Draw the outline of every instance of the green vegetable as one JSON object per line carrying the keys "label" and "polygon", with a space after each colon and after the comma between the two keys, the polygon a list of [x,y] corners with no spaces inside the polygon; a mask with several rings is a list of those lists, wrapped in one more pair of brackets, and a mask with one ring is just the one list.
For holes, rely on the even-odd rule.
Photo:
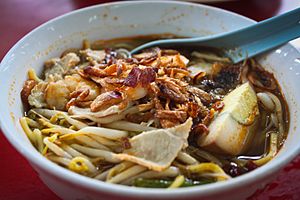
{"label": "green vegetable", "polygon": [[[168,188],[173,182],[172,180],[154,179],[149,179],[139,178],[134,181],[134,186],[138,187],[153,188]],[[201,185],[211,183],[215,181],[210,180],[205,180],[197,181],[186,179],[185,179],[184,183],[179,187],[187,187]]]}

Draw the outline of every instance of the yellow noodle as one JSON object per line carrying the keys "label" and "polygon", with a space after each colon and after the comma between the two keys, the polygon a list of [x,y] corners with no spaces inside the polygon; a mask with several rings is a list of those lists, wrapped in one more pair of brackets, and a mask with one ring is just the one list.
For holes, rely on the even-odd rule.
{"label": "yellow noodle", "polygon": [[198,173],[200,176],[204,174],[209,172],[218,174],[222,174],[222,176],[217,176],[217,180],[220,181],[221,181],[225,180],[229,178],[228,174],[227,176],[226,174],[221,167],[214,163],[201,163],[199,164],[187,166],[187,170],[192,173]]}
{"label": "yellow noodle", "polygon": [[41,82],[42,81],[36,74],[35,70],[31,68],[28,70],[28,78],[31,80],[38,81],[36,82]]}
{"label": "yellow noodle", "polygon": [[134,165],[133,163],[129,162],[123,162],[115,166],[109,170],[107,175],[106,180],[107,181],[109,180],[117,174],[121,172]]}
{"label": "yellow noodle", "polygon": [[72,159],[68,166],[69,169],[78,173],[86,172],[88,171],[92,173],[96,173],[97,171],[96,167],[87,159],[83,157],[76,157]]}
{"label": "yellow noodle", "polygon": [[72,158],[72,156],[57,145],[53,143],[56,139],[57,138],[57,134],[54,135],[50,137],[45,137],[43,141],[44,141],[45,145],[47,145],[47,147],[57,155],[62,157],[71,158]]}
{"label": "yellow noodle", "polygon": [[53,128],[42,129],[42,131],[40,131],[44,134],[57,133],[61,135],[73,134],[77,131],[74,131],[74,130],[62,127],[60,128],[53,127]]}
{"label": "yellow noodle", "polygon": [[36,145],[36,140],[35,136],[32,131],[29,127],[26,120],[26,117],[22,117],[20,120],[20,123],[24,131],[31,142],[35,147]]}
{"label": "yellow noodle", "polygon": [[185,179],[183,175],[178,175],[180,176],[177,176],[170,186],[167,188],[178,188],[184,183]]}

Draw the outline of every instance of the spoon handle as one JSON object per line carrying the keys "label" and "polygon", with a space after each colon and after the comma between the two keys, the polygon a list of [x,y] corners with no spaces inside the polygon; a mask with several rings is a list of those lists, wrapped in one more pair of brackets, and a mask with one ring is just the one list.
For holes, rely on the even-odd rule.
{"label": "spoon handle", "polygon": [[257,23],[248,27],[230,32],[208,36],[191,38],[175,39],[169,39],[153,41],[142,45],[132,50],[131,53],[136,53],[143,49],[155,46],[179,46],[187,46],[212,47],[225,50],[225,54],[235,63],[239,62],[247,58],[249,58],[281,45],[300,36],[300,8],[295,9],[282,15],[276,16],[266,20]]}
{"label": "spoon handle", "polygon": [[232,60],[235,63],[239,62],[248,57],[249,58],[281,45],[287,42],[300,36],[300,8],[294,10],[279,16],[274,17],[256,24],[257,25],[252,26],[242,29],[218,39],[213,40],[211,45],[216,45],[216,47],[222,47],[222,46],[226,48],[226,53]]}

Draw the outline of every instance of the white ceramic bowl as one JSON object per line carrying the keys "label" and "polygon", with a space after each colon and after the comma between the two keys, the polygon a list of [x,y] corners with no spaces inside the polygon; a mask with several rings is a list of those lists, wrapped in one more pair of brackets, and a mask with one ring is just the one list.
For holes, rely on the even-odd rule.
{"label": "white ceramic bowl", "polygon": [[291,45],[287,44],[268,54],[261,56],[260,61],[266,68],[274,73],[281,85],[290,109],[290,129],[287,140],[277,156],[269,163],[249,173],[227,181],[195,187],[183,188],[174,190],[137,188],[118,185],[108,184],[79,175],[65,169],[49,161],[38,153],[32,146],[20,126],[18,120],[23,115],[22,104],[19,95],[28,70],[31,67],[41,73],[43,61],[49,58],[60,55],[63,50],[72,47],[80,47],[82,40],[86,38],[92,40],[113,38],[127,36],[160,33],[171,33],[188,36],[195,36],[213,34],[236,29],[256,22],[239,15],[212,7],[188,3],[169,1],[139,1],[137,2],[120,2],[95,6],[75,11],[52,20],[35,29],[18,42],[7,54],[1,63],[0,74],[0,89],[1,93],[0,108],[1,112],[0,119],[3,132],[12,145],[24,156],[38,173],[45,184],[59,196],[64,199],[123,199],[127,198],[134,199],[154,199],[158,198],[167,199],[200,199],[242,199],[252,194],[257,189],[263,186],[275,176],[278,171],[298,154],[300,148],[299,123],[299,109],[300,95],[298,91],[300,83],[300,59],[300,54]]}

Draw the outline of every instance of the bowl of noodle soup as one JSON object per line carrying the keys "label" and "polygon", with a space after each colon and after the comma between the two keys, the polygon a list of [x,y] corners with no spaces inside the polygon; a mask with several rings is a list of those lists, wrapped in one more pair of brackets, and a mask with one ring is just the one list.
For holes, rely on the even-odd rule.
{"label": "bowl of noodle soup", "polygon": [[[62,199],[156,199],[204,198],[239,199],[248,197],[275,177],[276,173],[299,153],[298,116],[298,101],[300,97],[296,90],[299,83],[299,52],[288,44],[253,59],[234,65],[217,50],[202,48],[176,47],[171,49],[158,47],[130,56],[128,51],[138,45],[159,38],[204,36],[237,29],[255,23],[248,18],[223,10],[198,4],[163,1],[144,1],[140,2],[119,2],[94,6],[75,11],[49,21],[34,30],[24,37],[9,51],[1,63],[1,90],[3,94],[1,101],[1,127],[8,140],[28,161],[38,173],[45,184]],[[232,127],[238,129],[239,140],[223,136],[232,134]],[[232,102],[232,98],[247,102],[243,105]],[[241,93],[248,95],[246,99]]]}

